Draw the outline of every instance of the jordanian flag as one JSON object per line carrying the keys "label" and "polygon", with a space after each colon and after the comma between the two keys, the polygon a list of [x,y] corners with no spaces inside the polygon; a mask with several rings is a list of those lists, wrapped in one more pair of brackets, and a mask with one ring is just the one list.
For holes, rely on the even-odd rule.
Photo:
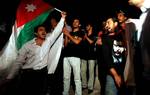
{"label": "jordanian flag", "polygon": [[16,19],[15,24],[14,24],[12,29],[12,33],[9,40],[7,44],[4,48],[0,54],[0,71],[5,69],[5,73],[7,69],[8,71],[9,69],[9,68],[15,60],[17,55],[18,50],[27,42],[32,39],[33,39],[34,35],[34,27],[36,27],[38,25],[43,23],[47,18],[50,13],[53,9],[53,7],[46,3],[41,0],[21,0],[20,5],[18,7],[16,15]]}

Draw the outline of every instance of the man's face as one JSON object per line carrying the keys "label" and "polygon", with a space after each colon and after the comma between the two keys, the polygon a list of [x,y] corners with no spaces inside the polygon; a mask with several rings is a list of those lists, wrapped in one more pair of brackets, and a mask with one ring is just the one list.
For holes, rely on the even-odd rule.
{"label": "man's face", "polygon": [[74,19],[73,22],[73,27],[75,28],[80,27],[80,21],[78,19]]}
{"label": "man's face", "polygon": [[109,18],[106,22],[105,29],[110,32],[114,32],[113,31],[115,28],[115,23],[112,18]]}
{"label": "man's face", "polygon": [[86,30],[89,31],[92,27],[89,23],[86,27]]}
{"label": "man's face", "polygon": [[46,37],[46,33],[47,35],[45,27],[42,27],[42,26],[38,28],[37,35],[38,38],[45,39]]}
{"label": "man's face", "polygon": [[143,2],[145,1],[143,0],[130,0],[128,1],[130,5],[134,5],[138,7],[141,7]]}
{"label": "man's face", "polygon": [[122,13],[118,13],[117,16],[119,23],[121,23],[125,21],[126,19],[125,15]]}
{"label": "man's face", "polygon": [[50,20],[52,28],[55,28],[57,24],[57,23],[56,19],[53,18]]}

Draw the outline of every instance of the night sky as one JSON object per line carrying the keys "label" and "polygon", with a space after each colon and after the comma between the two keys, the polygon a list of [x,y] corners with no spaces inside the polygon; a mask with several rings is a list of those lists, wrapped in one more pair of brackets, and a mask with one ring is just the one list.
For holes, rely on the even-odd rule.
{"label": "night sky", "polygon": [[[66,11],[68,15],[67,14],[67,19],[70,20],[74,17],[78,17],[83,21],[81,22],[86,23],[86,21],[90,21],[95,24],[97,25],[101,24],[101,22],[109,16],[115,16],[115,15],[118,10],[122,10],[126,13],[128,17],[134,18],[138,18],[140,14],[140,10],[133,6],[129,6],[128,4],[128,0],[45,0],[43,1],[47,2],[53,6],[61,10],[62,10]],[[1,14],[0,17],[0,50],[7,41],[8,40],[11,33],[11,28],[14,22],[15,18],[15,13],[18,5],[20,1],[21,0],[1,0],[0,7]]]}
{"label": "night sky", "polygon": [[59,2],[56,2],[56,0],[44,0],[46,1],[60,9],[65,10],[68,12],[68,17],[76,16],[80,16],[82,21],[90,20],[95,22],[100,21],[100,22],[104,19],[111,15],[113,16],[115,15],[117,11],[122,10],[130,17],[138,18],[138,17],[140,13],[139,9],[137,9],[137,8],[133,6],[129,6],[128,4],[128,0],[59,0]]}

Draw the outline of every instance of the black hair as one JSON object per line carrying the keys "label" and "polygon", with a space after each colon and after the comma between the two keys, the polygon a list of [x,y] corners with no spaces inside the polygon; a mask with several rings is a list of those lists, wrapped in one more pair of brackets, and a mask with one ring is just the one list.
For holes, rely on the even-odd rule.
{"label": "black hair", "polygon": [[109,19],[112,19],[113,22],[118,22],[118,19],[115,17],[110,16],[108,17],[104,20],[105,22]]}
{"label": "black hair", "polygon": [[93,23],[89,21],[90,22],[86,22],[85,25],[86,26],[91,25],[93,27],[94,26]]}
{"label": "black hair", "polygon": [[112,17],[113,22],[118,22],[118,19],[114,17]]}
{"label": "black hair", "polygon": [[47,32],[47,28],[45,24],[41,24],[37,26],[34,28],[34,33],[37,33],[38,31],[39,26],[40,27],[44,27]]}
{"label": "black hair", "polygon": [[117,14],[122,13],[124,16],[128,18],[127,12],[123,11],[124,10],[120,10],[115,13]]}

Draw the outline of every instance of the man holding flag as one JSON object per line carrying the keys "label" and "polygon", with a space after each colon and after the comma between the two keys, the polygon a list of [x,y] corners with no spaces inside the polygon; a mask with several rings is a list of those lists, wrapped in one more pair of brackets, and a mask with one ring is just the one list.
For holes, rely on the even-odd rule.
{"label": "man holding flag", "polygon": [[[20,68],[24,70],[23,71],[27,69],[27,73],[29,71],[28,70],[41,72],[45,71],[45,68],[49,69],[47,73],[54,73],[58,62],[62,44],[59,49],[57,44],[61,45],[59,43],[63,44],[61,40],[63,39],[61,32],[64,25],[64,20],[66,16],[63,11],[62,13],[61,11],[62,17],[60,21],[56,27],[51,35],[47,36],[46,35],[46,30],[44,26],[38,26],[44,23],[50,13],[53,9],[53,7],[46,3],[41,0],[21,0],[21,2],[18,8],[16,17],[16,21],[14,25],[12,30],[13,30],[8,43],[0,54],[0,61],[1,59],[0,66],[0,71],[4,71],[9,73],[7,77],[7,79],[12,79],[16,73],[16,71],[20,69]],[[42,95],[40,94],[38,89],[32,91],[34,88],[30,85],[33,85],[31,81],[38,79],[38,73],[36,78],[33,77],[28,79],[31,79],[29,84],[27,79],[28,75],[26,77],[24,81],[24,82],[28,87],[26,87],[20,95],[28,95],[38,93],[35,95]],[[37,36],[34,40],[34,28],[37,27],[36,35]],[[42,41],[37,41],[40,37],[39,38],[40,34],[44,38],[40,39]],[[32,89],[30,93],[29,94],[29,89],[27,91],[27,88],[28,88]],[[54,54],[53,50],[59,51]],[[53,59],[50,57],[53,53]],[[30,48],[32,52],[29,52]],[[33,76],[30,74],[29,72],[29,76]],[[55,50],[55,46],[57,46],[56,48]],[[54,58],[54,56],[56,57],[58,58]],[[36,76],[36,74],[32,74]],[[23,76],[22,79],[24,79]],[[26,80],[27,83],[25,83]],[[36,87],[36,85],[33,86]],[[49,52],[52,51],[53,51],[53,52]],[[16,55],[19,54],[18,56]]]}
{"label": "man holding flag", "polygon": [[[54,9],[52,6],[42,0],[21,0],[21,1],[18,7],[16,14],[16,19],[15,24],[14,24],[12,29],[12,33],[7,44],[6,45],[0,53],[0,61],[1,59],[0,66],[0,71],[3,71],[3,69],[6,73],[7,69],[9,72],[9,66],[10,68],[13,63],[13,62],[16,58],[18,50],[27,42],[34,38],[34,32],[33,34],[34,28],[35,27],[43,23],[44,23],[49,15]],[[55,10],[57,9],[56,7]]]}
{"label": "man holding flag", "polygon": [[49,55],[51,48],[51,47],[57,38],[61,33],[62,29],[64,25],[64,22],[66,15],[63,11],[61,14],[62,16],[60,21],[52,33],[52,34],[47,36],[46,33],[47,32],[45,27],[42,25],[37,26],[35,29],[35,33],[36,37],[30,41],[23,45],[19,51],[19,53],[14,65],[12,69],[10,74],[8,75],[7,79],[12,79],[15,75],[17,71],[21,68],[21,80],[20,78],[21,83],[19,86],[19,91],[20,93],[17,95],[34,95],[32,94],[39,95],[44,95],[46,94],[47,86],[47,76],[48,70],[47,70]]}

